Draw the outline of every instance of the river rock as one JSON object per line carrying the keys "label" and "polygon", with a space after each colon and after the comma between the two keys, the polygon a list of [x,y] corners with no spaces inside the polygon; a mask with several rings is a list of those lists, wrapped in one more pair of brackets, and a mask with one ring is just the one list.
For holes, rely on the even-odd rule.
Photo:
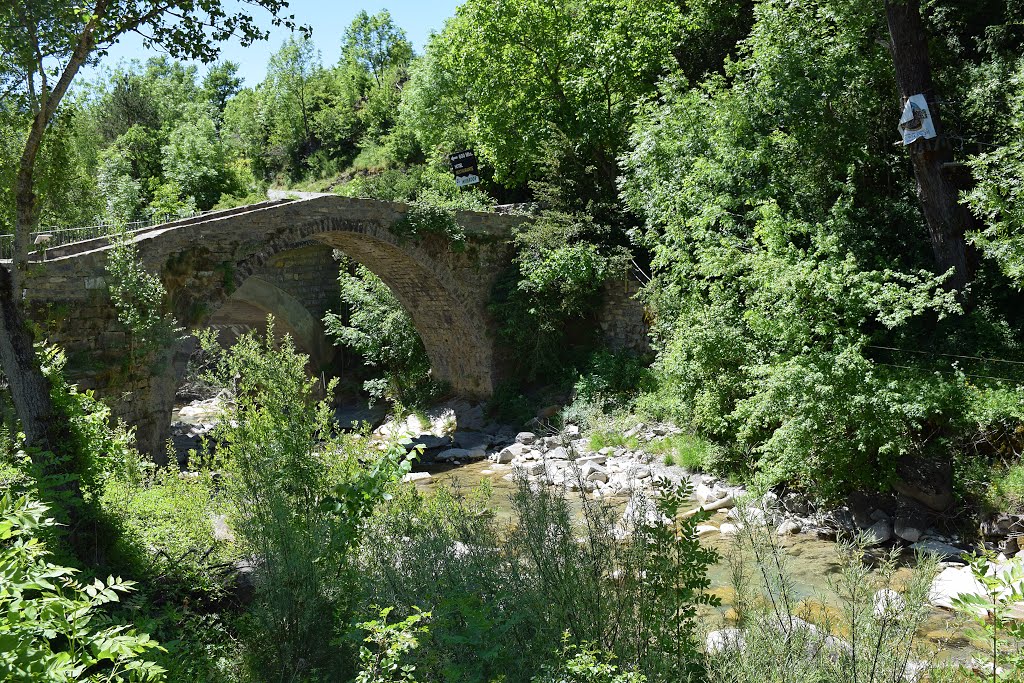
{"label": "river rock", "polygon": [[726,522],[719,527],[719,531],[722,536],[733,536],[737,534],[743,525]]}
{"label": "river rock", "polygon": [[215,541],[224,542],[235,542],[235,535],[228,525],[226,516],[221,514],[211,516],[211,521],[213,529],[213,537]]}
{"label": "river rock", "polygon": [[577,457],[576,462],[581,466],[590,463],[600,465],[604,465],[608,459],[605,455],[588,455],[586,456]]}
{"label": "river rock", "polygon": [[961,556],[964,551],[943,541],[928,538],[912,544],[911,548],[918,552],[926,552],[938,555],[939,559],[948,561],[952,560],[957,561],[962,561]]}
{"label": "river rock", "polygon": [[589,462],[584,464],[581,471],[584,479],[588,481],[597,482],[608,482],[608,476],[607,469],[601,465]]}
{"label": "river rock", "polygon": [[887,521],[883,520],[874,523],[869,527],[865,533],[865,540],[868,546],[874,546],[886,543],[893,539],[893,531],[892,524]]}
{"label": "river rock", "polygon": [[411,482],[416,483],[425,483],[432,480],[432,475],[428,472],[410,472],[402,477],[402,481],[407,483]]}
{"label": "river rock", "polygon": [[714,533],[716,533],[720,530],[718,528],[712,525],[699,525],[695,527],[695,532],[698,538]]}
{"label": "river rock", "polygon": [[515,437],[515,442],[522,445],[532,445],[537,441],[537,436],[532,432],[525,431],[523,432],[519,432]]}
{"label": "river rock", "polygon": [[544,457],[550,460],[567,461],[569,458],[569,453],[563,446],[559,446],[547,452]]}
{"label": "river rock", "polygon": [[896,592],[890,589],[881,589],[874,594],[873,599],[873,613],[876,618],[886,618],[891,619],[897,617],[906,609],[907,605],[903,597]]}
{"label": "river rock", "polygon": [[801,531],[801,525],[797,522],[793,520],[786,520],[779,525],[777,529],[777,536],[785,536],[797,534]]}
{"label": "river rock", "polygon": [[522,472],[527,476],[534,476],[544,474],[546,470],[546,468],[543,462],[525,462],[516,466],[517,470]]}
{"label": "river rock", "polygon": [[710,654],[720,653],[730,649],[737,650],[742,650],[745,646],[745,635],[742,629],[738,628],[728,628],[710,632],[706,635],[705,647],[705,651]]}
{"label": "river rock", "polygon": [[497,463],[502,464],[508,463],[518,457],[522,456],[530,450],[529,447],[520,443],[514,443],[492,456],[492,460]]}
{"label": "river rock", "polygon": [[453,448],[441,452],[434,458],[438,462],[471,461],[476,460],[480,460],[486,457],[486,453],[483,448],[479,448],[471,450],[462,448]]}
{"label": "river rock", "polygon": [[932,605],[952,609],[954,599],[961,594],[972,594],[979,595],[984,593],[984,586],[974,577],[970,567],[964,566],[960,567],[948,567],[942,570],[933,581],[929,593],[928,600]]}
{"label": "river rock", "polygon": [[492,444],[492,436],[483,432],[473,431],[457,431],[452,438],[454,443],[457,447],[471,451],[479,449],[486,449]]}

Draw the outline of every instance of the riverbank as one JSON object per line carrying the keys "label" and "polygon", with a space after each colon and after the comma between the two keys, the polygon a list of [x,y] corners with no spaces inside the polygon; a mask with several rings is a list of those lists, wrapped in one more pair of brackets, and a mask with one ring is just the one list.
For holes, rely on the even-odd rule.
{"label": "riverbank", "polygon": [[[715,550],[720,559],[709,571],[713,593],[722,599],[722,608],[706,614],[708,630],[734,628],[736,618],[735,561],[750,554],[743,546],[743,530],[754,525],[774,537],[786,562],[795,597],[811,621],[827,622],[839,605],[828,596],[839,568],[837,540],[862,535],[868,564],[878,564],[889,551],[899,555],[901,581],[911,574],[917,552],[937,554],[941,565],[928,596],[932,607],[917,636],[942,659],[968,660],[979,652],[965,632],[963,620],[952,611],[952,599],[960,593],[978,592],[979,586],[960,556],[972,548],[965,538],[928,525],[915,533],[881,506],[871,506],[869,497],[854,497],[848,505],[825,509],[816,506],[805,495],[769,492],[757,495],[742,485],[676,465],[664,446],[685,435],[673,425],[637,422],[616,438],[596,437],[571,424],[557,430],[536,424],[532,432],[488,420],[483,405],[451,400],[422,414],[387,420],[372,433],[378,444],[400,442],[420,456],[405,480],[425,492],[456,489],[465,492],[484,487],[490,492],[488,505],[507,526],[517,523],[510,503],[519,478],[536,488],[554,486],[581,500],[599,500],[615,511],[623,529],[630,517],[658,515],[648,501],[657,496],[659,482],[688,483],[692,492],[685,515],[701,509],[714,513],[696,529],[702,544]],[[218,418],[218,398],[180,407],[175,432],[196,440],[210,433]],[[358,413],[348,409],[338,414],[346,421]],[[1024,619],[1024,609],[1018,608],[1015,615]]]}

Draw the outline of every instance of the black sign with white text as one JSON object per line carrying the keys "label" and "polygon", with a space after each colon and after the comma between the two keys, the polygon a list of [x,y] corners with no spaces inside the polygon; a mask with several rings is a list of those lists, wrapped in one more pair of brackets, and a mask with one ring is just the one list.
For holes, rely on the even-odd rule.
{"label": "black sign with white text", "polygon": [[462,188],[479,182],[477,163],[477,159],[472,149],[449,154],[450,165],[458,187]]}

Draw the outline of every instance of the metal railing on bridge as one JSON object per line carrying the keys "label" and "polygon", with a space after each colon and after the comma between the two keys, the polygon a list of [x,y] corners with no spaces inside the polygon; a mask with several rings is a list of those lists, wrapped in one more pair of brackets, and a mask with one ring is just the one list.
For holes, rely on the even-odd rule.
{"label": "metal railing on bridge", "polygon": [[[38,230],[29,235],[29,251],[41,252],[56,247],[114,235],[123,232],[135,233],[163,223],[197,217],[205,212],[195,212],[187,215],[171,215],[155,216],[143,221],[135,221],[123,224],[115,223],[100,223],[93,225],[69,228],[54,228]],[[0,260],[12,260],[14,253],[14,234],[0,234]]]}

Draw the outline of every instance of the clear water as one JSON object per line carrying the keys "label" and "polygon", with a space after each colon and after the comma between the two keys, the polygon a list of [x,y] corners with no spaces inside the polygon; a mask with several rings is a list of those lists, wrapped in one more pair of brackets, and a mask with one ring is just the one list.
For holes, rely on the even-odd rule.
{"label": "clear water", "polygon": [[[812,534],[799,534],[778,539],[788,558],[788,570],[795,584],[797,596],[809,614],[823,614],[836,609],[838,601],[829,589],[830,578],[834,578],[840,569],[838,548],[835,543]],[[509,467],[483,461],[456,466],[448,465],[429,465],[416,468],[430,472],[434,476],[429,482],[418,484],[423,491],[456,485],[466,492],[486,480],[492,491],[491,504],[499,520],[511,524],[514,520],[511,499],[515,484],[505,477],[512,471]],[[935,608],[920,630],[920,643],[940,660],[951,659],[965,660],[980,654],[966,635],[964,622],[949,611]],[[730,604],[734,597],[728,555],[735,552],[731,538],[714,533],[701,538],[703,543],[718,550],[721,559],[709,572],[713,590],[723,601],[722,607],[707,616],[713,621],[708,630],[730,625]],[[726,520],[726,510],[718,511],[709,523],[717,527]],[[628,499],[622,497],[605,499],[615,506],[624,507]],[[903,577],[909,575],[912,558],[906,557],[906,566],[899,570]]]}

